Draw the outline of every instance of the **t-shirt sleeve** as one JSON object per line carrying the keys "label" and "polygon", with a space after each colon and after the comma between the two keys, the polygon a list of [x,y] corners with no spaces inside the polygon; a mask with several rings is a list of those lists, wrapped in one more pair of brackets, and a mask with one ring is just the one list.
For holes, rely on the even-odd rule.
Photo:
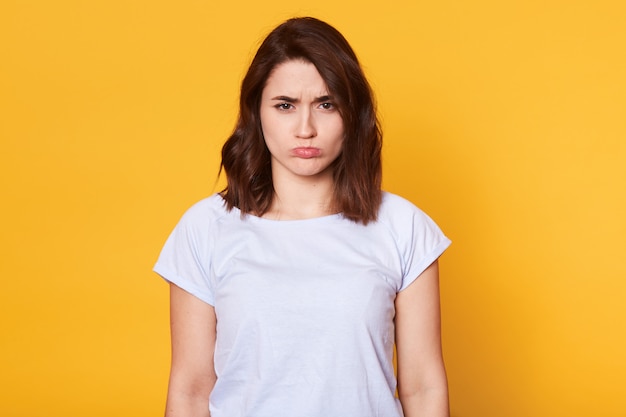
{"label": "t-shirt sleeve", "polygon": [[450,239],[445,236],[437,224],[426,214],[417,207],[412,206],[411,221],[410,227],[405,227],[402,232],[401,247],[401,251],[404,265],[403,272],[402,283],[399,292],[406,288],[440,256],[448,247],[451,243]]}
{"label": "t-shirt sleeve", "polygon": [[157,273],[165,279],[209,304],[214,306],[214,292],[209,272],[210,268],[210,220],[207,212],[203,209],[200,203],[191,208],[185,213],[168,238],[153,269]]}

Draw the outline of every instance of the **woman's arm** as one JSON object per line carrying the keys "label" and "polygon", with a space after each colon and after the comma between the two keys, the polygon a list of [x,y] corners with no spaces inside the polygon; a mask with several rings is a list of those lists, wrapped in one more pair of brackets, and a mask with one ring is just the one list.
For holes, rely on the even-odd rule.
{"label": "woman's arm", "polygon": [[438,262],[435,261],[411,284],[397,295],[395,304],[396,310],[396,340],[398,371],[398,391],[405,417],[449,417],[447,379],[442,355],[438,268]]}
{"label": "woman's arm", "polygon": [[171,325],[172,359],[165,417],[209,417],[209,397],[216,380],[213,357],[214,353],[216,333],[216,319],[213,307],[180,288],[174,284],[170,284],[170,319]]}

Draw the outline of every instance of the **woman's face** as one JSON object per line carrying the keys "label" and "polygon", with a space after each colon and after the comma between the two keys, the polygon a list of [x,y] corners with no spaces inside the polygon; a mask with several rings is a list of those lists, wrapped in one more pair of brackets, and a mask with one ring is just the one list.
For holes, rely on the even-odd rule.
{"label": "woman's face", "polygon": [[265,142],[271,155],[272,171],[273,178],[326,179],[332,178],[332,164],[341,152],[344,133],[343,123],[340,113],[328,91],[326,84],[313,64],[300,60],[291,60],[278,65],[270,75],[263,90],[260,105],[260,118]]}

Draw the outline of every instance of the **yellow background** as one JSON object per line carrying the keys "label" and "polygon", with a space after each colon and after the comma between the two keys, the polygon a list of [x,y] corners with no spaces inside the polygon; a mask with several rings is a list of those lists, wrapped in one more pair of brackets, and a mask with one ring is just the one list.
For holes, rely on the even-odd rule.
{"label": "yellow background", "polygon": [[491,417],[626,416],[626,97],[626,7],[622,1],[535,0],[347,1],[238,2],[137,0],[4,0],[0,6],[0,184],[1,188],[0,289],[0,416],[150,416],[162,414],[169,361],[167,286],[150,270],[167,235],[187,206],[215,191],[221,143],[230,132],[236,115],[239,81],[259,41],[274,25],[291,16],[310,14],[329,21],[344,33],[358,53],[376,91],[385,129],[385,188],[409,198],[429,213],[455,242],[442,259],[443,331],[453,417]]}

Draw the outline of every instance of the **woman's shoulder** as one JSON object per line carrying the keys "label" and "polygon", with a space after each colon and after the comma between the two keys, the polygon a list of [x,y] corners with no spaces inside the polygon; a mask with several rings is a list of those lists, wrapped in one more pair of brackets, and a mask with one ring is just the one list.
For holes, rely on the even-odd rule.
{"label": "woman's shoulder", "polygon": [[401,196],[388,192],[383,192],[383,197],[379,212],[379,222],[386,224],[394,229],[415,226],[419,224],[434,224],[433,220],[422,210],[412,202]]}
{"label": "woman's shoulder", "polygon": [[216,221],[225,216],[228,215],[228,211],[226,210],[225,203],[220,194],[216,193],[197,202],[187,209],[182,218],[182,221],[188,224],[207,224]]}
{"label": "woman's shoulder", "polygon": [[385,216],[389,216],[396,217],[406,215],[413,215],[416,213],[423,213],[416,205],[407,199],[399,195],[384,191],[383,192],[382,200],[379,213]]}

